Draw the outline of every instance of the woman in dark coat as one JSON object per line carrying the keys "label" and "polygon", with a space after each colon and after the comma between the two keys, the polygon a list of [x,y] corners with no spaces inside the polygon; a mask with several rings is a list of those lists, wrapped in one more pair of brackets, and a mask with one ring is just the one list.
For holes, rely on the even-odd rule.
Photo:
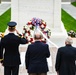
{"label": "woman in dark coat", "polygon": [[72,40],[69,36],[69,38],[67,38],[65,42],[66,46],[59,48],[57,54],[55,68],[58,75],[75,75],[76,69],[75,63],[76,57],[76,48],[71,45],[72,44]]}

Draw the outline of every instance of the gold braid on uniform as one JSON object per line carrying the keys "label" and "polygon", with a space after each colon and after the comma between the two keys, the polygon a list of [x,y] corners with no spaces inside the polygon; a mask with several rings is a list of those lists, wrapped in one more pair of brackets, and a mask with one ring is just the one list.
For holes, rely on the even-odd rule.
{"label": "gold braid on uniform", "polygon": [[1,33],[1,38],[4,38],[4,33]]}
{"label": "gold braid on uniform", "polygon": [[23,36],[20,34],[17,35],[21,38],[25,38],[25,36]]}
{"label": "gold braid on uniform", "polygon": [[13,28],[14,29],[16,27],[10,27],[8,28]]}
{"label": "gold braid on uniform", "polygon": [[0,62],[4,60],[2,59],[0,59]]}

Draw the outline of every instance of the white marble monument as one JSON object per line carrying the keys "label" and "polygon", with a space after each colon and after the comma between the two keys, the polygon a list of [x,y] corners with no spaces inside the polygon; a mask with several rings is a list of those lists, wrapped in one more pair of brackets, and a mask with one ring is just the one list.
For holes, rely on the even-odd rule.
{"label": "white marble monument", "polygon": [[58,40],[55,38],[59,37],[59,39],[62,38],[60,39],[64,41],[62,37],[66,37],[67,35],[63,25],[61,21],[61,0],[11,0],[11,4],[12,10],[11,8],[12,14],[11,12],[12,16],[11,19],[12,21],[16,21],[18,23],[17,27],[20,32],[22,33],[23,26],[27,24],[26,23],[34,17],[43,19],[47,24],[47,25],[51,30],[51,34],[52,32],[51,36],[51,40],[55,42],[53,43],[58,43],[54,40]]}
{"label": "white marble monument", "polygon": [[20,28],[23,27],[25,24],[26,26],[26,23],[34,17],[40,18],[47,22],[48,27],[52,28],[50,29],[54,28],[52,29],[56,28],[60,29],[58,28],[62,29],[60,28],[61,24],[61,0],[12,0],[12,4],[11,2],[12,6],[12,18],[11,16],[12,19],[10,20],[13,20],[17,21],[18,25],[18,28],[22,29]]}
{"label": "white marble monument", "polygon": [[51,33],[52,38],[55,37],[53,38],[60,37],[66,37],[67,35],[63,25],[61,21],[61,0],[11,0],[11,4],[12,10],[11,8],[12,13],[10,14],[12,14],[11,19],[12,21],[16,21],[18,23],[17,27],[20,32],[22,33],[23,26],[27,24],[26,23],[34,17],[43,19],[47,24],[47,25],[51,30],[52,35]]}

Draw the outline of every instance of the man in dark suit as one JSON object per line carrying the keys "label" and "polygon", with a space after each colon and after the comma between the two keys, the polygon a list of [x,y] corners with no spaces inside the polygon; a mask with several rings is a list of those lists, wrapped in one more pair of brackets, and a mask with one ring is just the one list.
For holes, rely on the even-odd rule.
{"label": "man in dark suit", "polygon": [[72,44],[73,42],[71,37],[68,37],[65,42],[66,46],[62,47],[59,48],[57,54],[55,68],[58,75],[75,75],[76,69],[75,63],[76,57],[76,48],[72,46]]}
{"label": "man in dark suit", "polygon": [[27,71],[29,74],[30,75],[47,75],[48,69],[47,59],[45,58],[48,58],[50,55],[49,49],[48,45],[43,43],[40,41],[42,37],[42,35],[41,34],[37,32],[34,37],[34,38],[36,41],[28,46],[25,57],[25,63]]}
{"label": "man in dark suit", "polygon": [[[28,41],[24,38],[21,37],[21,35],[17,32],[20,35],[18,36],[13,33],[16,31],[16,27],[15,27],[17,24],[16,22],[10,22],[8,23],[8,30],[9,30],[9,33],[2,38],[1,40],[1,46],[2,46],[2,48],[4,48],[4,49],[2,49],[2,52],[3,52],[2,54],[3,57],[2,57],[3,61],[1,62],[4,67],[4,75],[18,75],[18,72],[19,72],[19,66],[21,64],[21,60],[20,60],[19,46],[20,44],[26,44]],[[4,50],[5,50],[5,51]],[[3,51],[4,51],[4,52]]]}

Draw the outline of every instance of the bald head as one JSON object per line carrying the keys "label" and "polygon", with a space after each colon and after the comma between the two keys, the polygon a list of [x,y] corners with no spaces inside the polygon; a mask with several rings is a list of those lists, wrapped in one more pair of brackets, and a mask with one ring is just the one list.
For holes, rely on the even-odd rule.
{"label": "bald head", "polygon": [[72,38],[71,37],[67,37],[66,41],[65,39],[65,44],[70,44],[70,46],[73,42]]}
{"label": "bald head", "polygon": [[34,35],[34,39],[37,40],[38,40],[42,39],[42,35],[38,32],[37,31]]}

